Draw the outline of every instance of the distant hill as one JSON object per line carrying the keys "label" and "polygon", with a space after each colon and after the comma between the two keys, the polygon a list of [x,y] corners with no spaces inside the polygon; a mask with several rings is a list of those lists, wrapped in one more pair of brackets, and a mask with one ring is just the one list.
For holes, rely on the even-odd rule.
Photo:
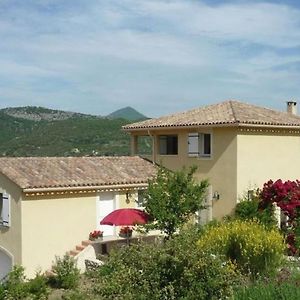
{"label": "distant hill", "polygon": [[91,115],[88,115],[79,113],[63,111],[59,110],[55,110],[42,107],[30,106],[26,106],[24,107],[13,107],[5,108],[0,110],[1,111],[6,114],[13,117],[36,121],[46,120],[49,121],[64,120],[75,117],[91,117]]}
{"label": "distant hill", "polygon": [[108,115],[107,117],[111,119],[121,118],[132,121],[141,120],[147,119],[148,118],[144,115],[140,113],[133,108],[129,106],[115,111]]}
{"label": "distant hill", "polygon": [[[40,107],[23,107],[19,108],[9,108],[0,110],[0,156],[89,156],[112,155],[130,155],[130,136],[120,128],[124,125],[131,122],[122,118],[112,119],[82,114],[48,109]],[[142,148],[149,148],[146,142]]]}

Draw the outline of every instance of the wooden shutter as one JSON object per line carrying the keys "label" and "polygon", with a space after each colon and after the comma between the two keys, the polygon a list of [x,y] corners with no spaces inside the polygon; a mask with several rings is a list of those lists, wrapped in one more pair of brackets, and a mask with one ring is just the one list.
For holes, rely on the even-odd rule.
{"label": "wooden shutter", "polygon": [[199,156],[199,134],[197,133],[189,133],[188,138],[188,154],[189,156],[194,157]]}
{"label": "wooden shutter", "polygon": [[2,193],[2,208],[1,213],[2,225],[5,226],[9,227],[10,225],[10,201],[9,196],[10,195]]}

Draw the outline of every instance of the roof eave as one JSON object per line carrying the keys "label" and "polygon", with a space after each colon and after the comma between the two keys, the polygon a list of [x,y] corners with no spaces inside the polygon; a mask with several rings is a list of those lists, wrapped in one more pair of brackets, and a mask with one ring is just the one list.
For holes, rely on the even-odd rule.
{"label": "roof eave", "polygon": [[240,124],[236,123],[221,123],[219,124],[198,124],[188,125],[190,124],[184,125],[179,125],[159,126],[144,127],[130,128],[122,128],[123,130],[127,132],[138,131],[145,131],[162,130],[179,129],[183,129],[190,128],[188,129],[203,127],[203,128],[208,127],[236,127]]}
{"label": "roof eave", "polygon": [[242,123],[241,125],[240,123],[238,127],[247,127],[262,128],[266,128],[283,129],[291,129],[298,130],[300,129],[300,125],[281,125],[263,124],[252,124]]}
{"label": "roof eave", "polygon": [[256,127],[272,128],[293,129],[300,129],[300,125],[285,125],[265,124],[261,124],[245,123],[235,122],[233,123],[211,124],[186,125],[182,125],[178,126],[177,125],[163,126],[143,127],[135,128],[123,128],[124,131],[129,132],[153,131],[163,130],[182,129],[192,129],[203,128],[212,127],[216,128],[225,127],[253,127],[258,128]]}
{"label": "roof eave", "polygon": [[147,187],[149,183],[131,183],[129,184],[119,184],[105,185],[85,186],[79,186],[73,187],[69,186],[65,187],[41,187],[27,188],[23,188],[23,192],[26,193],[53,192],[74,191],[79,191],[79,190],[83,191],[94,190],[98,192],[99,191],[114,190],[127,190],[136,188],[140,188]]}

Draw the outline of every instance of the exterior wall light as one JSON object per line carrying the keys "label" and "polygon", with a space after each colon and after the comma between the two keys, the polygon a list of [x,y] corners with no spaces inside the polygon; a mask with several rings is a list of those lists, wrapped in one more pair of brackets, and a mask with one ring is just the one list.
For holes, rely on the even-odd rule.
{"label": "exterior wall light", "polygon": [[219,200],[220,198],[220,193],[219,195],[218,191],[216,191],[213,193],[213,197],[211,197],[215,200]]}
{"label": "exterior wall light", "polygon": [[128,190],[126,193],[126,197],[125,201],[128,205],[130,203],[130,199],[132,196],[132,195]]}

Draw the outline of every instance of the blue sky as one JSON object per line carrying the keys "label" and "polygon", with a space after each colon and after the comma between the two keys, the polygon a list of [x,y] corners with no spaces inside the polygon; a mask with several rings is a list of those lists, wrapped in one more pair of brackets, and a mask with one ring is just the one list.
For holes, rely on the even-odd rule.
{"label": "blue sky", "polygon": [[128,105],[151,117],[159,116],[229,99],[235,99],[281,110],[285,110],[285,101],[293,99],[300,100],[300,1],[292,0],[257,1],[183,0],[45,0],[0,0],[0,107],[33,105],[100,115],[104,115]]}

